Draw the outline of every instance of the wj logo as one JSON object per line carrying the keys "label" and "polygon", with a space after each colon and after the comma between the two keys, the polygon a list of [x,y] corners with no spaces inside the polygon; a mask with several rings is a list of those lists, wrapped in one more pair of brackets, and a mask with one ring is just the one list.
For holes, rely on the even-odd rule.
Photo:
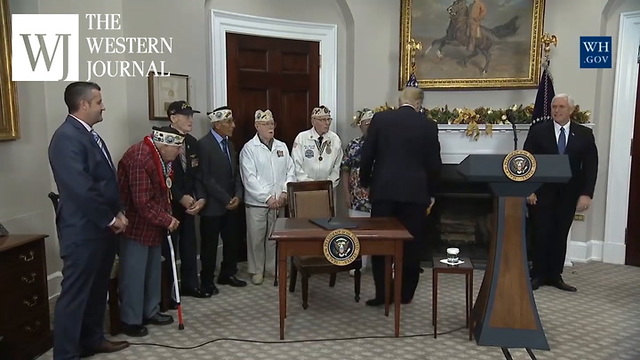
{"label": "wj logo", "polygon": [[13,14],[12,19],[12,81],[79,81],[79,14]]}

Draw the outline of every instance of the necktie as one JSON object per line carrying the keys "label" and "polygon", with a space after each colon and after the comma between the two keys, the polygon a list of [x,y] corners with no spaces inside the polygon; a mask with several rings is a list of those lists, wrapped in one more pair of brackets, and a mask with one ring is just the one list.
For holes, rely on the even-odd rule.
{"label": "necktie", "polygon": [[228,139],[224,138],[221,142],[223,151],[225,154],[225,156],[229,162],[230,165],[230,157],[228,149]]}
{"label": "necktie", "polygon": [[566,143],[566,139],[565,128],[563,127],[561,127],[557,145],[559,154],[563,154],[565,153]]}
{"label": "necktie", "polygon": [[182,150],[180,154],[180,159],[183,170],[186,172],[187,167],[186,156],[186,147],[184,143],[183,142],[182,149]]}
{"label": "necktie", "polygon": [[112,168],[114,168],[114,167],[106,151],[106,150],[105,146],[100,137],[95,130],[91,129],[91,133],[95,141],[101,150],[103,154]]}

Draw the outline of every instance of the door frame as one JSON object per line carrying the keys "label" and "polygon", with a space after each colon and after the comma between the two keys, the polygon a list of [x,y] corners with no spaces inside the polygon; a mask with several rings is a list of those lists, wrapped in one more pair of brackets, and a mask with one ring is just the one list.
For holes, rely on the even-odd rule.
{"label": "door frame", "polygon": [[[330,108],[333,114],[338,114],[337,87],[337,46],[337,25],[286,20],[248,15],[229,12],[212,9],[210,15],[211,33],[210,52],[209,57],[212,61],[212,68],[210,72],[208,107],[212,108],[221,104],[227,104],[227,74],[226,51],[226,32],[248,35],[319,42],[321,59],[319,79],[319,102]],[[333,121],[329,127],[333,132],[337,132],[337,122]]]}
{"label": "door frame", "polygon": [[620,13],[619,40],[617,52],[611,132],[605,216],[605,236],[603,250],[603,262],[607,263],[624,264],[626,251],[625,238],[625,230],[627,226],[631,166],[631,156],[630,152],[635,120],[636,96],[638,76],[638,59],[640,48],[640,11]]}

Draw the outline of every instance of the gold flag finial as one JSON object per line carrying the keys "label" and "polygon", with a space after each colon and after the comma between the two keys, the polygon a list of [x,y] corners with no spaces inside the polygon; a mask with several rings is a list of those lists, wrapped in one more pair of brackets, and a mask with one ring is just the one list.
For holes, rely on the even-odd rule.
{"label": "gold flag finial", "polygon": [[557,47],[558,39],[555,35],[551,35],[547,33],[544,33],[541,38],[542,43],[544,47],[545,55],[545,56],[549,56],[548,55],[551,50],[551,44],[552,44]]}

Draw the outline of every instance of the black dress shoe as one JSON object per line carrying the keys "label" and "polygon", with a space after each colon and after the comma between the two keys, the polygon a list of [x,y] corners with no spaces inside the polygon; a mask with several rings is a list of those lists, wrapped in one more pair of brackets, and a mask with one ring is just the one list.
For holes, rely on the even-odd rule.
{"label": "black dress shoe", "polygon": [[233,287],[244,287],[248,284],[244,281],[239,279],[234,275],[227,277],[219,277],[217,283],[221,285],[229,285]]}
{"label": "black dress shoe", "polygon": [[553,281],[551,281],[547,282],[547,284],[555,287],[561,290],[571,292],[577,292],[577,288],[572,286],[565,283],[561,277],[560,279]]}
{"label": "black dress shoe", "polygon": [[181,295],[185,296],[189,296],[197,298],[208,298],[212,296],[212,292],[207,292],[202,289],[198,288],[194,288],[196,289],[183,289],[181,293]]}
{"label": "black dress shoe", "polygon": [[541,280],[538,278],[534,278],[532,279],[531,280],[531,286],[533,291],[537,290],[541,285],[543,285]]}
{"label": "black dress shoe", "polygon": [[121,332],[128,336],[133,337],[143,337],[147,335],[148,335],[148,331],[146,327],[142,325],[131,325],[124,323],[122,323],[122,325]]}
{"label": "black dress shoe", "polygon": [[148,319],[143,319],[143,324],[162,325],[167,325],[173,323],[174,321],[173,317],[169,315],[158,313],[152,317]]}
{"label": "black dress shoe", "polygon": [[80,357],[83,358],[89,357],[99,353],[110,353],[120,351],[130,346],[129,342],[125,341],[112,341],[104,340],[101,344],[95,347],[82,351]]}
{"label": "black dress shoe", "polygon": [[212,295],[216,295],[219,294],[219,291],[217,287],[213,283],[210,285],[203,285],[199,288],[204,292]]}
{"label": "black dress shoe", "polygon": [[368,300],[365,302],[366,306],[380,306],[385,304],[384,298],[374,298],[369,300]]}

